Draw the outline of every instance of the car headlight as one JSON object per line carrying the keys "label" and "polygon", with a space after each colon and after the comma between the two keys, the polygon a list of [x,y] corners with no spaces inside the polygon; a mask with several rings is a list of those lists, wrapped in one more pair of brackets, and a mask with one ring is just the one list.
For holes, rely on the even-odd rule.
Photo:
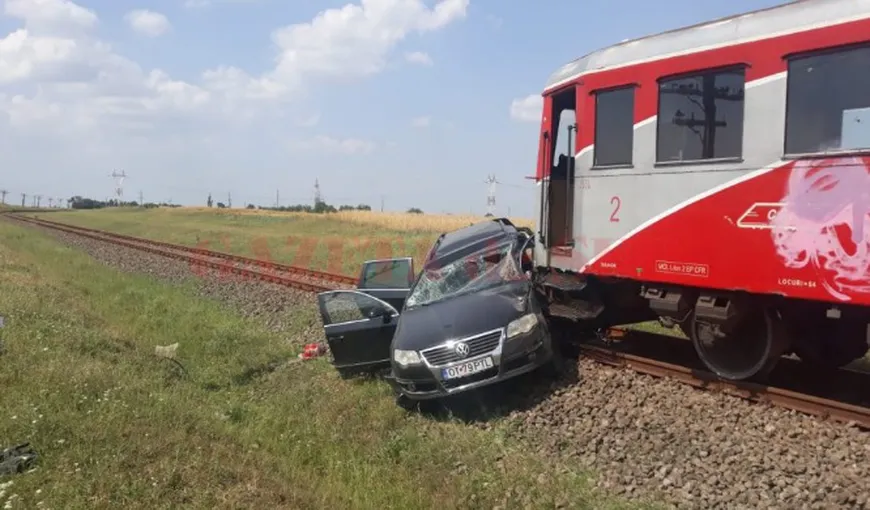
{"label": "car headlight", "polygon": [[538,316],[533,312],[511,322],[507,327],[507,338],[511,338],[528,333],[533,330],[538,323]]}
{"label": "car headlight", "polygon": [[393,360],[400,365],[405,366],[413,365],[421,363],[421,359],[417,351],[411,350],[407,350],[395,349],[393,352]]}

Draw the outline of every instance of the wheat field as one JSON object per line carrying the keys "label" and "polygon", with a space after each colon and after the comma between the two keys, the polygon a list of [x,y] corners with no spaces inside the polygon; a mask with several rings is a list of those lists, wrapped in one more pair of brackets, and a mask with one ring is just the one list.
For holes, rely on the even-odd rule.
{"label": "wheat field", "polygon": [[[487,220],[485,216],[463,215],[413,214],[412,213],[349,210],[325,214],[329,218],[341,222],[381,228],[393,231],[414,231],[445,232]],[[191,207],[181,209],[231,215],[248,215],[291,218],[296,217],[310,217],[312,213],[252,209],[225,209],[201,207]],[[516,226],[534,227],[533,220],[522,218],[509,218]]]}

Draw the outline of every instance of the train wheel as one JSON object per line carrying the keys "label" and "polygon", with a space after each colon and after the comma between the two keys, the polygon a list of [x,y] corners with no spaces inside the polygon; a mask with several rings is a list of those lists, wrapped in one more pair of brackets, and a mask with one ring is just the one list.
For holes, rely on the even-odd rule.
{"label": "train wheel", "polygon": [[774,312],[756,308],[751,315],[743,318],[733,330],[727,332],[712,324],[697,319],[693,313],[687,322],[687,334],[691,339],[698,355],[707,368],[720,377],[731,380],[741,380],[764,377],[772,370],[787,347],[788,343],[782,321]]}
{"label": "train wheel", "polygon": [[795,352],[803,361],[823,369],[833,369],[845,366],[858,359],[862,358],[868,351],[867,325],[857,323],[842,323],[829,320],[814,327],[807,325],[796,335]]}

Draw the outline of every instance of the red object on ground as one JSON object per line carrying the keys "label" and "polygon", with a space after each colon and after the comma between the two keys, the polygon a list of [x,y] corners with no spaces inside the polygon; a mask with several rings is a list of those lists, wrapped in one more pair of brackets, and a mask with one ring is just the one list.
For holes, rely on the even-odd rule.
{"label": "red object on ground", "polygon": [[311,359],[323,355],[326,351],[326,346],[320,343],[311,343],[305,345],[303,352],[298,356],[304,360]]}

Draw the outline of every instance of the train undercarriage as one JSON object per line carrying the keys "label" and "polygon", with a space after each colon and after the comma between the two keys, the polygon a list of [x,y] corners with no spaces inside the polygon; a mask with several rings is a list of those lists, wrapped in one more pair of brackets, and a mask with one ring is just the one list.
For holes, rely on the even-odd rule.
{"label": "train undercarriage", "polygon": [[767,295],[641,282],[623,279],[587,276],[551,268],[540,268],[535,276],[536,285],[549,315],[573,321],[581,331],[595,331],[613,326],[655,321],[668,328],[676,328],[691,341],[702,363],[712,372],[726,380],[763,380],[783,356],[792,354],[819,370],[829,370],[845,366],[865,356],[870,346],[870,309],[860,306],[836,305]]}

